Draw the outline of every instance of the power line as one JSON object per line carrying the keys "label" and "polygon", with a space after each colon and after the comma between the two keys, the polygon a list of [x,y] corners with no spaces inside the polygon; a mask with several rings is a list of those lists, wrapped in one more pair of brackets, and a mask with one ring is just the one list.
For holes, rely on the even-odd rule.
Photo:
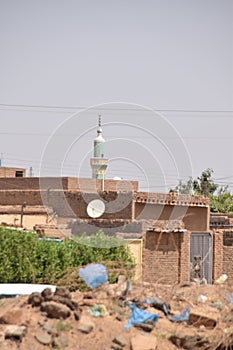
{"label": "power line", "polygon": [[[18,104],[8,104],[0,103],[1,110],[22,111],[23,109],[31,111],[30,109],[37,109],[33,111],[40,112],[60,113],[62,109],[62,113],[73,113],[79,110],[87,110],[106,111],[124,111],[147,112],[153,112],[151,111],[157,112],[180,113],[203,113],[203,114],[207,113],[215,114],[219,113],[224,114],[232,114],[226,117],[232,117],[233,115],[233,110],[216,110],[208,109],[210,110],[198,109],[182,109],[184,108],[176,109],[164,109],[148,108],[148,109],[141,107],[130,107],[128,108],[116,107],[96,106],[98,107],[76,106],[67,106],[45,105],[40,105]],[[212,117],[220,117],[216,115]]]}

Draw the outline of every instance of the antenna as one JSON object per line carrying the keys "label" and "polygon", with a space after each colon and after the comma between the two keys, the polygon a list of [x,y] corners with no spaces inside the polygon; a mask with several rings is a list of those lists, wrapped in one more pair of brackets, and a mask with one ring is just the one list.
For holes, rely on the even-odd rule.
{"label": "antenna", "polygon": [[92,218],[97,218],[104,214],[105,209],[105,205],[104,202],[98,199],[90,201],[87,207],[87,214]]}

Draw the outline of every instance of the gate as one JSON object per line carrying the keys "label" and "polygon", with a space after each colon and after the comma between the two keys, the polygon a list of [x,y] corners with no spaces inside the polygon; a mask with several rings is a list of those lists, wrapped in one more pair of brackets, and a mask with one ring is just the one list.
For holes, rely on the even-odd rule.
{"label": "gate", "polygon": [[194,278],[206,279],[207,283],[210,284],[212,283],[212,237],[211,233],[191,233],[190,238],[190,276],[191,279]]}

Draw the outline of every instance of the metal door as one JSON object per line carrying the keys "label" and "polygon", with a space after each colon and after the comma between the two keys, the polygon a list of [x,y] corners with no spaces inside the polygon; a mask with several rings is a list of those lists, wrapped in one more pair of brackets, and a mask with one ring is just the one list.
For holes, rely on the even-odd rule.
{"label": "metal door", "polygon": [[191,280],[193,278],[206,279],[207,283],[210,284],[212,283],[212,237],[211,233],[191,233],[190,240],[190,269],[191,271],[190,276]]}

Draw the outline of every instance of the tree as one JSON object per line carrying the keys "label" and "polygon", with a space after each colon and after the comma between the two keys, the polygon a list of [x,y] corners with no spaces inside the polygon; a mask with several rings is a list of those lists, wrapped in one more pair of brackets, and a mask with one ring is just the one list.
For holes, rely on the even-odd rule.
{"label": "tree", "polygon": [[202,195],[209,196],[215,192],[218,187],[218,186],[214,181],[212,178],[213,169],[209,168],[205,170],[204,170],[199,177],[196,178],[193,182],[193,187],[194,193],[198,195]]}
{"label": "tree", "polygon": [[176,192],[180,194],[192,194],[193,192],[193,180],[191,176],[188,181],[185,183],[182,182],[182,180],[179,180],[179,182],[177,186],[175,187],[174,192]]}
{"label": "tree", "polygon": [[210,204],[211,212],[215,212],[228,213],[233,212],[233,195],[229,192],[227,187],[225,188],[220,190],[217,195],[210,195]]}
{"label": "tree", "polygon": [[212,177],[213,171],[211,168],[207,168],[206,170],[202,171],[201,175],[194,179],[193,180],[191,176],[185,184],[180,179],[178,184],[173,191],[182,194],[189,194],[204,195],[210,197],[210,208],[211,212],[219,212],[226,213],[233,212],[233,196],[229,191],[228,187],[220,187],[217,185]]}

